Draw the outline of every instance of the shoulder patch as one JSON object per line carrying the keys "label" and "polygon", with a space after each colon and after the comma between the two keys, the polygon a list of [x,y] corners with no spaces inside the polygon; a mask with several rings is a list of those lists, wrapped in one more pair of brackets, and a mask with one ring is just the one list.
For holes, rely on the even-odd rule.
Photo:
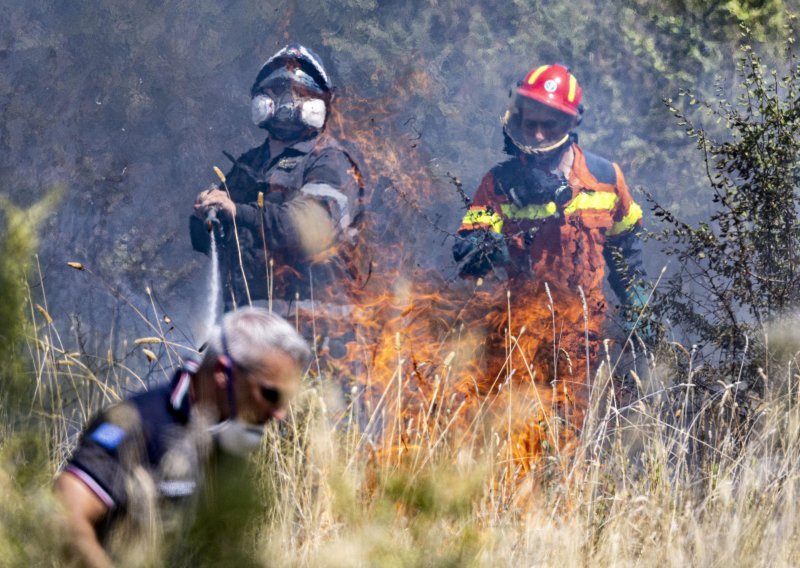
{"label": "shoulder patch", "polygon": [[295,168],[299,162],[298,158],[285,157],[279,160],[277,164],[277,168],[282,170],[289,171]]}
{"label": "shoulder patch", "polygon": [[109,422],[105,422],[101,424],[91,433],[90,438],[102,447],[108,450],[115,450],[123,440],[126,434],[124,429],[117,425]]}
{"label": "shoulder patch", "polygon": [[607,184],[616,185],[616,172],[611,162],[608,160],[590,152],[584,151],[584,155],[586,166],[590,173],[596,178],[598,182]]}

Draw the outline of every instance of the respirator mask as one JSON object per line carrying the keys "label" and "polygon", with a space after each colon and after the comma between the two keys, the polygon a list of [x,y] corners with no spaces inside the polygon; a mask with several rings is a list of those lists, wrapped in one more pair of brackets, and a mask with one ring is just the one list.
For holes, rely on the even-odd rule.
{"label": "respirator mask", "polygon": [[264,426],[248,424],[236,418],[232,418],[224,421],[209,428],[209,433],[220,448],[228,454],[240,457],[245,457],[254,451],[258,450],[261,446],[264,433]]}
{"label": "respirator mask", "polygon": [[266,129],[276,138],[282,140],[291,140],[315,133],[323,128],[327,117],[326,95],[313,78],[298,67],[293,69],[283,67],[276,70],[264,79],[255,91],[251,104],[251,117],[256,126]]}

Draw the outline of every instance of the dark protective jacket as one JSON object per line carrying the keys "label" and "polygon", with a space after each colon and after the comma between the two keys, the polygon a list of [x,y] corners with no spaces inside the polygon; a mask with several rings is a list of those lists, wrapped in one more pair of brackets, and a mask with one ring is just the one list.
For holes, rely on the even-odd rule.
{"label": "dark protective jacket", "polygon": [[641,255],[637,230],[641,227],[642,211],[632,198],[621,171],[617,164],[583,150],[573,142],[574,160],[567,180],[571,190],[571,198],[561,208],[553,201],[519,204],[514,196],[522,193],[514,190],[529,181],[530,159],[524,155],[516,156],[494,167],[485,175],[458,232],[463,235],[476,230],[486,230],[503,234],[508,242],[510,261],[506,267],[511,282],[524,280],[546,282],[553,286],[565,286],[576,292],[579,286],[585,293],[590,314],[603,316],[607,310],[603,289],[605,266],[609,267],[609,282],[623,304],[631,304],[630,282],[641,270]]}
{"label": "dark protective jacket", "polygon": [[134,517],[148,516],[144,501],[148,496],[150,482],[158,494],[162,515],[167,509],[185,506],[185,501],[195,494],[201,479],[201,459],[197,446],[189,435],[189,405],[188,388],[191,373],[197,371],[197,365],[190,360],[175,376],[170,384],[137,395],[104,411],[94,418],[84,432],[64,471],[81,480],[110,510],[100,529],[101,539],[121,516]]}
{"label": "dark protective jacket", "polygon": [[[361,277],[355,257],[363,208],[364,190],[360,171],[350,153],[333,137],[323,134],[286,147],[278,156],[271,156],[268,139],[262,146],[250,150],[238,158],[226,176],[227,186],[237,207],[236,222],[243,266],[252,301],[266,300],[271,291],[273,299],[289,301],[311,299],[322,302],[341,302],[342,294]],[[222,275],[227,287],[225,298],[227,308],[248,303],[232,223],[219,243]],[[191,216],[190,229],[194,249],[208,254],[211,236],[202,220]],[[263,208],[258,201],[259,191],[264,195]]]}

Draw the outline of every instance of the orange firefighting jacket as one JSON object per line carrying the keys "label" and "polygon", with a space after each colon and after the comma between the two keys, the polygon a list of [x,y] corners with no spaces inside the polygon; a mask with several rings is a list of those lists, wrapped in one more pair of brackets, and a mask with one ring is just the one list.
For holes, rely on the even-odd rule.
{"label": "orange firefighting jacket", "polygon": [[[612,271],[617,270],[606,251],[607,245],[619,243],[625,252],[641,224],[643,210],[634,202],[618,165],[583,150],[573,142],[574,161],[567,179],[572,193],[571,199],[560,208],[553,202],[522,205],[514,202],[512,189],[525,181],[524,168],[531,168],[526,155],[517,156],[492,168],[483,179],[459,229],[460,234],[480,229],[501,233],[506,237],[511,260],[506,267],[511,283],[532,280],[548,282],[551,287],[565,286],[574,291],[581,287],[585,293],[590,314],[602,316],[606,311],[603,283],[607,261]],[[623,291],[614,286],[615,292],[622,297]]]}

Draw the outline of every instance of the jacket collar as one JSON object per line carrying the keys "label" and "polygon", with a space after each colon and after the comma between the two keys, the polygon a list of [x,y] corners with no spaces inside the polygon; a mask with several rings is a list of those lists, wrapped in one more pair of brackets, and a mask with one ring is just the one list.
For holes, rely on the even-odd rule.
{"label": "jacket collar", "polygon": [[172,379],[170,386],[170,394],[169,403],[170,411],[184,423],[188,421],[189,413],[191,405],[191,398],[189,395],[189,388],[192,376],[198,371],[200,366],[199,362],[188,357],[176,372]]}
{"label": "jacket collar", "polygon": [[265,163],[269,163],[279,156],[287,155],[305,155],[312,151],[318,142],[319,134],[293,143],[284,147],[282,151],[277,156],[272,156],[270,152],[270,137],[267,138],[262,146],[262,158]]}

